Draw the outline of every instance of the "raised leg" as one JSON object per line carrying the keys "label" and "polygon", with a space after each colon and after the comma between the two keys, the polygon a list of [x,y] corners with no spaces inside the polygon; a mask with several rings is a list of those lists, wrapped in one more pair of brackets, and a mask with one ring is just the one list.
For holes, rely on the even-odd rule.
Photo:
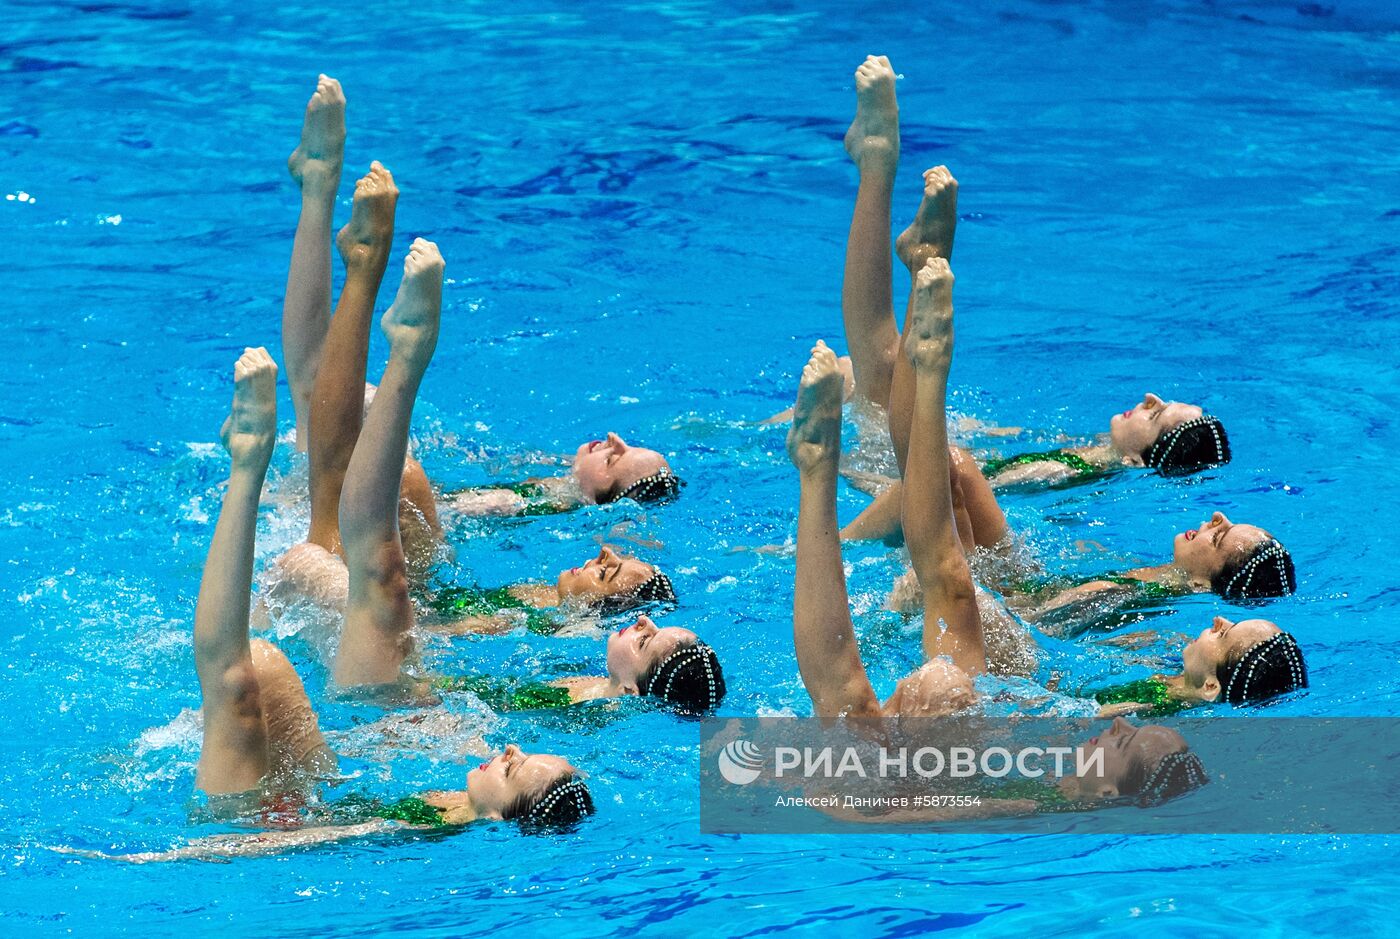
{"label": "raised leg", "polygon": [[[909,270],[912,280],[932,256],[950,260],[957,220],[957,182],[945,166],[938,166],[924,172],[924,195],[914,221],[896,240],[896,253]],[[905,351],[905,343],[914,309],[914,289],[912,285],[899,351],[895,357],[888,409],[891,436],[901,474],[905,468],[913,413],[915,376]]]}
{"label": "raised leg", "polygon": [[953,347],[952,275],[944,258],[933,255],[916,275],[912,319],[904,344],[916,378],[903,512],[903,528],[915,572],[925,595],[924,649],[927,657],[947,656],[968,674],[978,674],[986,668],[985,644],[971,574],[956,526],[950,480],[950,459],[946,427],[946,389]]}
{"label": "raised leg", "polygon": [[301,189],[301,208],[294,240],[284,301],[282,327],[283,351],[296,420],[296,442],[299,450],[307,450],[313,387],[331,315],[331,229],[334,204],[340,181],[345,137],[345,99],[338,81],[322,74],[306,108],[300,143],[288,160],[289,171]]}
{"label": "raised leg", "polygon": [[845,137],[845,147],[859,169],[859,183],[847,244],[842,291],[843,322],[852,362],[856,394],[883,406],[888,402],[899,337],[894,318],[891,276],[890,207],[899,154],[899,115],[895,92],[895,74],[887,58],[871,56],[856,70],[857,113]]}
{"label": "raised leg", "polygon": [[788,454],[800,473],[800,494],[797,555],[793,611],[795,648],[801,675],[819,716],[875,716],[881,710],[865,671],[856,642],[841,557],[836,510],[836,489],[841,430],[842,381],[833,352],[819,342],[802,374],[792,427],[787,438]]}
{"label": "raised leg", "polygon": [[276,434],[276,365],[265,349],[246,349],[234,367],[235,391],[231,413],[223,428],[223,441],[233,460],[229,481],[204,568],[195,612],[194,651],[204,710],[203,742],[196,777],[196,787],[210,794],[240,793],[257,788],[269,772],[269,748],[260,688],[252,658],[248,630],[258,504]]}
{"label": "raised leg", "polygon": [[872,503],[868,506],[840,532],[841,541],[879,540],[890,546],[897,546],[903,543],[902,516],[903,484],[901,480],[897,480],[886,488],[876,494]]}
{"label": "raised leg", "polygon": [[381,321],[390,342],[390,358],[351,459],[341,496],[340,517],[350,589],[345,623],[334,669],[335,680],[342,686],[391,684],[397,680],[410,645],[413,612],[407,589],[406,566],[400,538],[398,506],[412,410],[421,380],[437,344],[444,262],[435,244],[418,238],[405,261],[403,279],[394,302]]}
{"label": "raised leg", "polygon": [[1005,516],[988,481],[972,456],[965,448],[953,447],[950,454],[952,471],[955,487],[955,504],[961,504],[957,522],[965,544],[971,542],[970,552],[973,547],[992,548],[1002,542],[1008,530]]}
{"label": "raised leg", "polygon": [[393,235],[394,213],[398,192],[388,170],[375,161],[368,174],[356,183],[351,220],[337,235],[337,245],[347,269],[346,280],[328,332],[314,384],[310,425],[310,460],[311,519],[308,541],[336,553],[342,552],[338,518],[341,492],[363,419],[364,386],[370,324],[377,294],[382,280]]}

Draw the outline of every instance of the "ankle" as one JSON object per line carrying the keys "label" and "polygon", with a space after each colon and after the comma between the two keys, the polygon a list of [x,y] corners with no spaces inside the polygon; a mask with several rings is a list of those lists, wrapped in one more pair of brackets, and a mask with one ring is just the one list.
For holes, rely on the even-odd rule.
{"label": "ankle", "polygon": [[839,474],[838,462],[834,459],[829,461],[824,460],[814,465],[809,465],[799,468],[799,478],[803,483],[824,484],[830,483],[834,484]]}
{"label": "ankle", "polygon": [[898,164],[898,149],[891,145],[867,145],[857,162],[857,166],[862,184],[869,185],[878,185],[892,190]]}
{"label": "ankle", "polygon": [[381,280],[389,258],[389,244],[382,245],[361,243],[353,245],[342,253],[348,276],[355,276]]}

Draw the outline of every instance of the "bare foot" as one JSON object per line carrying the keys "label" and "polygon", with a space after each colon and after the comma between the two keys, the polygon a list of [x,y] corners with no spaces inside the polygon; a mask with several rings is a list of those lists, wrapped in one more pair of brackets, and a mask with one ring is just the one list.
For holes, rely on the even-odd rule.
{"label": "bare foot", "polygon": [[346,133],[345,120],[345,97],[338,81],[323,74],[318,77],[317,88],[306,106],[300,143],[288,159],[288,170],[305,192],[333,196],[339,185]]}
{"label": "bare foot", "polygon": [[906,353],[916,370],[946,370],[950,365],[953,347],[953,312],[951,296],[954,279],[946,259],[932,256],[916,274],[912,319],[905,345]]}
{"label": "bare foot", "polygon": [[247,348],[234,365],[235,390],[231,412],[220,432],[223,444],[232,457],[235,467],[265,467],[271,455],[276,436],[276,389],[277,367],[266,348]]}
{"label": "bare foot", "polygon": [[855,391],[855,383],[853,369],[853,362],[850,356],[842,356],[836,361],[843,377],[843,401],[850,401]]}
{"label": "bare foot", "polygon": [[376,161],[371,164],[370,172],[356,182],[353,200],[351,221],[336,235],[337,246],[348,268],[376,262],[382,264],[386,262],[393,235],[395,209],[398,193],[391,174],[383,165]]}
{"label": "bare foot", "polygon": [[437,245],[420,237],[414,241],[405,260],[403,278],[394,302],[381,319],[381,326],[391,344],[391,356],[403,358],[412,364],[426,366],[436,348],[439,326],[444,262]]}
{"label": "bare foot", "polygon": [[958,184],[946,166],[937,166],[924,172],[924,196],[913,223],[895,240],[895,253],[911,272],[918,271],[929,257],[937,255],[946,259],[951,257],[957,218],[956,206]]}
{"label": "bare foot", "polygon": [[869,56],[855,72],[857,99],[857,113],[845,136],[844,143],[847,152],[858,166],[865,166],[867,160],[876,161],[871,167],[893,171],[898,162],[899,150],[899,123],[894,70],[886,56]]}
{"label": "bare foot", "polygon": [[799,471],[805,473],[824,468],[835,474],[840,450],[841,416],[843,379],[834,354],[823,342],[818,341],[800,379],[792,426],[787,437],[787,449],[790,458]]}

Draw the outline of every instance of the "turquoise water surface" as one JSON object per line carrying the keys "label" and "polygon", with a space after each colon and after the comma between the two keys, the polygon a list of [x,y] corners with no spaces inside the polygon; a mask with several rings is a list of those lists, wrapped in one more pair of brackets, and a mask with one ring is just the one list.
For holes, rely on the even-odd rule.
{"label": "turquoise water surface", "polygon": [[[188,821],[199,734],[191,629],[199,575],[228,462],[216,445],[237,352],[264,343],[280,358],[280,306],[298,198],[284,168],[318,71],[339,77],[350,101],[346,173],[336,224],[348,218],[349,181],[378,158],[400,185],[396,255],[418,234],[438,241],[448,262],[442,339],[415,412],[415,447],[432,478],[447,488],[514,476],[609,429],[663,450],[691,484],[679,502],[652,512],[623,504],[565,516],[451,530],[457,561],[440,576],[495,585],[582,563],[600,535],[634,545],[672,574],[682,605],[667,621],[692,627],[721,651],[731,689],[722,714],[810,713],[791,649],[792,556],[737,550],[792,537],[798,488],[778,430],[752,422],[786,406],[813,340],[840,345],[840,265],[856,178],[839,142],[854,108],[851,73],[867,53],[887,53],[899,72],[904,146],[894,217],[901,228],[918,204],[920,170],[945,162],[960,180],[954,407],[975,418],[1035,428],[1037,439],[1096,432],[1148,390],[1201,403],[1229,425],[1236,461],[1187,481],[1140,475],[1004,501],[1013,523],[1051,567],[1088,571],[1166,557],[1171,536],[1217,508],[1278,533],[1298,562],[1299,593],[1267,609],[1308,651],[1313,689],[1270,710],[1279,715],[1395,715],[1400,709],[1394,540],[1400,206],[1400,13],[1364,3],[1046,2],[869,7],[830,2],[498,5],[427,0],[413,7],[138,2],[0,3],[0,172],[11,363],[0,371],[5,730],[0,768],[0,900],[6,932],[464,935],[506,929],[553,933],[908,935],[947,928],[1010,934],[1391,932],[1395,856],[1390,837],[701,836],[697,808],[698,728],[635,702],[609,717],[493,715],[461,701],[400,715],[331,697],[316,645],[289,616],[269,628],[296,663],[358,791],[387,795],[461,785],[471,737],[564,753],[588,772],[600,812],[575,834],[535,839],[489,825],[446,839],[354,843],[273,858],[135,867],[57,855],[43,846],[155,851],[219,829]],[[513,636],[425,646],[425,668],[548,675],[603,667],[601,641]],[[900,559],[877,545],[848,549],[853,599],[879,693],[918,660],[917,626],[877,609]],[[258,539],[260,564],[303,537],[305,469],[281,447]],[[1161,666],[1154,654],[1047,641],[1045,664],[1085,678]],[[1179,601],[1154,627],[1193,634],[1229,608],[1210,596]],[[843,489],[843,521],[865,501]],[[376,334],[370,374],[386,355]]]}

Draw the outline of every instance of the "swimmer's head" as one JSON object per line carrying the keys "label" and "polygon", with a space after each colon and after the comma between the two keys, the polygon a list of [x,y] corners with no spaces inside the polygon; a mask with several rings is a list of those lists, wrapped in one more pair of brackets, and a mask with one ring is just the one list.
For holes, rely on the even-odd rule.
{"label": "swimmer's head", "polygon": [[653,450],[630,446],[614,433],[609,432],[604,440],[589,441],[578,448],[573,463],[573,474],[585,498],[599,505],[630,497],[639,502],[663,501],[677,495],[682,484],[663,455]]}
{"label": "swimmer's head", "polygon": [[512,743],[499,755],[469,772],[467,776],[467,793],[477,817],[516,821],[530,827],[558,827],[573,824],[594,811],[591,795],[575,768],[561,757],[523,751]]}
{"label": "swimmer's head", "polygon": [[1076,800],[1122,799],[1130,798],[1143,807],[1157,805],[1204,785],[1209,782],[1200,759],[1191,753],[1183,737],[1175,730],[1158,725],[1135,726],[1121,717],[1112,721],[1107,730],[1079,746],[1083,758],[1076,757],[1076,764],[1095,768],[1081,777],[1072,774],[1061,777],[1059,785],[1066,794]]}
{"label": "swimmer's head", "polygon": [[659,698],[687,713],[704,713],[718,705],[727,691],[720,663],[713,648],[702,642],[693,631],[677,627],[658,628],[650,618],[643,614],[631,625],[611,635],[607,644],[607,664],[609,677],[628,694],[646,695]]}
{"label": "swimmer's head", "polygon": [[1260,618],[1234,622],[1217,615],[1212,626],[1187,645],[1183,653],[1185,684],[1206,701],[1222,700],[1232,704],[1255,703],[1308,686],[1307,666],[1295,639],[1272,622]]}
{"label": "swimmer's head", "polygon": [[1200,526],[1176,535],[1173,546],[1173,564],[1184,571],[1196,586],[1210,589],[1225,598],[1238,601],[1281,597],[1292,593],[1297,588],[1292,556],[1270,533],[1256,526],[1232,523],[1223,513],[1215,512],[1210,520]]}
{"label": "swimmer's head", "polygon": [[936,658],[927,662],[917,670],[899,681],[894,692],[886,702],[883,709],[886,714],[907,717],[943,717],[966,711],[977,705],[978,699],[972,680],[965,671],[944,658]]}
{"label": "swimmer's head", "polygon": [[1130,465],[1148,466],[1165,475],[1179,475],[1230,462],[1231,452],[1228,437],[1221,422],[1197,406],[1180,402],[1168,402],[1149,392],[1137,405],[1127,411],[1113,416],[1110,423],[1110,434],[1113,445]]}
{"label": "swimmer's head", "polygon": [[620,554],[605,544],[597,555],[582,566],[560,571],[555,587],[562,599],[574,599],[590,607],[605,612],[615,612],[653,602],[674,603],[676,598],[668,577],[653,566],[630,556]]}

